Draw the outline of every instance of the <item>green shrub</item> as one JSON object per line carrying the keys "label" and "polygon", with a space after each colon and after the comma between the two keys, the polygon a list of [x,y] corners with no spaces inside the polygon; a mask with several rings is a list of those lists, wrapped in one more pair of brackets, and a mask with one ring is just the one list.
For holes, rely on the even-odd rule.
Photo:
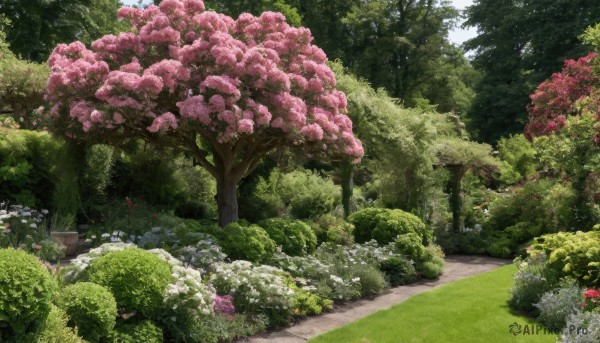
{"label": "green shrub", "polygon": [[442,272],[442,268],[439,266],[431,262],[426,262],[422,265],[422,269],[421,271],[423,275],[426,279],[436,279]]}
{"label": "green shrub", "polygon": [[52,305],[50,312],[37,328],[36,332],[30,335],[22,341],[26,342],[47,343],[87,343],[77,335],[77,329],[72,329],[66,325],[69,319],[66,313],[56,306]]}
{"label": "green shrub", "polygon": [[499,158],[501,159],[502,163],[500,167],[501,174],[500,181],[508,185],[517,183],[523,179],[531,177],[535,172],[536,165],[535,156],[536,152],[533,147],[530,141],[525,138],[523,134],[513,135],[508,138],[501,138],[498,143]]}
{"label": "green shrub", "polygon": [[92,263],[87,272],[88,281],[107,287],[115,297],[118,307],[130,312],[136,312],[145,317],[154,317],[159,315],[163,300],[163,295],[167,285],[171,282],[171,269],[168,263],[152,253],[139,249],[127,249],[119,251],[112,251]]}
{"label": "green shrub", "polygon": [[[570,230],[576,224],[571,206],[574,200],[574,194],[571,186],[546,180],[537,180],[528,183],[521,188],[517,189],[509,195],[499,197],[490,204],[488,219],[483,224],[484,232],[488,234],[490,244],[494,244],[487,252],[493,256],[508,258],[515,253],[519,246],[542,234],[556,232],[562,230]],[[511,253],[506,253],[508,248]]]}
{"label": "green shrub", "polygon": [[293,309],[293,313],[300,316],[315,315],[321,314],[324,310],[328,310],[332,309],[333,301],[322,297],[316,294],[309,292],[297,287],[290,287],[294,290]]}
{"label": "green shrub", "polygon": [[273,241],[278,245],[282,247],[283,252],[292,256],[302,256],[313,253],[316,249],[317,239],[311,228],[305,223],[301,221],[282,218],[272,218],[260,222],[259,224],[268,234]]}
{"label": "green shrub", "polygon": [[392,256],[382,262],[379,269],[385,274],[390,283],[392,287],[394,287],[407,284],[415,280],[417,276],[416,270],[414,266],[414,262],[398,257]]}
{"label": "green shrub", "polygon": [[239,223],[231,223],[223,229],[224,236],[221,240],[221,244],[224,251],[231,259],[247,260],[253,262],[264,262],[270,260],[274,253],[276,248],[276,243],[272,240],[264,229],[257,225],[243,226]]}
{"label": "green shrub", "polygon": [[434,279],[441,275],[443,271],[444,261],[442,257],[438,256],[433,256],[430,260],[423,263],[421,267],[421,272],[425,278],[430,279]]}
{"label": "green shrub", "polygon": [[548,257],[548,267],[550,268],[561,277],[571,277],[578,281],[579,284],[584,286],[597,287],[600,283],[600,232],[596,231],[584,232],[579,231],[574,233],[563,232],[555,234],[545,235],[535,239],[535,243],[531,246],[534,252],[540,252],[544,254]]}
{"label": "green shrub", "polygon": [[351,246],[354,242],[354,225],[351,224],[342,219],[329,214],[321,215],[316,221],[310,223],[311,227],[316,234],[318,243],[329,242],[336,244],[347,246]]}
{"label": "green shrub", "polygon": [[49,178],[58,152],[62,143],[46,132],[22,130],[12,130],[0,128],[0,199],[32,207],[45,208],[51,207],[54,185]]}
{"label": "green shrub", "polygon": [[379,219],[376,217],[380,214],[386,213],[388,210],[381,208],[368,208],[358,211],[351,215],[348,219],[355,227],[354,234],[356,243],[363,243],[368,241],[372,239],[372,232],[378,223]]}
{"label": "green shrub", "polygon": [[117,315],[117,305],[114,297],[107,288],[93,283],[84,282],[71,285],[62,290],[57,300],[58,305],[67,313],[71,321],[78,329],[82,337],[91,342],[97,342],[103,337],[107,336],[114,328]]}
{"label": "green shrub", "polygon": [[22,251],[10,249],[0,249],[0,342],[3,337],[18,336],[25,334],[31,325],[46,318],[51,309],[51,301],[56,285],[48,270],[41,264],[37,258]]}
{"label": "green shrub", "polygon": [[150,320],[144,320],[137,322],[119,322],[109,337],[108,341],[112,343],[137,343],[141,342],[148,343],[163,343],[163,330]]}
{"label": "green shrub", "polygon": [[505,234],[501,234],[498,238],[493,239],[489,245],[487,246],[486,251],[490,256],[500,258],[507,259],[513,256],[514,252],[517,247],[515,241],[511,239]]}
{"label": "green shrub", "polygon": [[385,279],[384,274],[379,270],[371,266],[366,265],[364,266],[357,266],[353,268],[352,273],[354,277],[360,278],[360,290],[362,297],[367,296],[379,294],[385,289],[387,288],[387,283]]}
{"label": "green shrub", "polygon": [[399,235],[395,241],[396,252],[400,253],[406,256],[416,262],[424,261],[427,257],[427,249],[423,246],[422,241],[418,235],[414,233],[408,233],[406,234]]}
{"label": "green shrub", "polygon": [[280,181],[280,192],[283,202],[288,206],[290,214],[294,217],[299,219],[314,218],[326,213],[331,212],[336,205],[340,203],[341,193],[339,186],[334,185],[330,179],[323,178],[316,174],[309,171],[302,170],[298,170],[286,174],[282,174]]}
{"label": "green shrub", "polygon": [[419,218],[407,212],[397,209],[388,209],[368,208],[357,212],[349,217],[349,221],[354,224],[356,241],[361,243],[374,238],[378,243],[384,245],[394,241],[398,235],[413,233],[419,237],[424,245],[428,244],[432,241],[433,233]]}

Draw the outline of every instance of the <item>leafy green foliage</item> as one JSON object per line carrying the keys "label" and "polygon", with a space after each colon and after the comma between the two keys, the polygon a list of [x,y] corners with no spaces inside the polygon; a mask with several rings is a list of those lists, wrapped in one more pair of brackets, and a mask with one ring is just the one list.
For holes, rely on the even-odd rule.
{"label": "leafy green foliage", "polygon": [[357,212],[349,217],[349,221],[355,225],[355,237],[357,242],[364,242],[373,239],[377,240],[379,244],[386,244],[395,240],[398,235],[410,233],[414,233],[423,244],[427,245],[433,239],[433,233],[419,218],[409,213],[396,209],[391,210],[389,209],[369,208]]}
{"label": "leafy green foliage", "polygon": [[385,278],[383,273],[375,267],[366,265],[367,266],[356,266],[353,273],[355,277],[359,278],[360,286],[361,296],[369,296],[378,294],[382,292],[388,285]]}
{"label": "leafy green foliage", "polygon": [[116,13],[121,4],[118,0],[50,1],[37,0],[31,1],[16,0],[0,4],[0,10],[12,23],[7,32],[7,38],[12,50],[25,58],[40,62],[45,61],[53,48],[59,43],[70,42],[78,39],[88,44],[105,34],[121,32],[127,27],[126,23],[117,20]]}
{"label": "leafy green foliage", "polygon": [[116,318],[118,314],[117,309],[117,304],[114,297],[107,288],[101,286],[93,283],[83,282],[67,286],[62,290],[58,298],[57,303],[67,314],[71,321],[78,329],[82,337],[88,341],[93,342],[98,342],[101,338],[109,335],[115,326]]}
{"label": "leafy green foliage", "polygon": [[61,144],[46,132],[4,129],[0,128],[0,199],[34,207],[50,207],[53,190],[53,179],[51,172],[56,156]]}
{"label": "leafy green foliage", "polygon": [[391,286],[394,287],[407,284],[413,281],[417,278],[417,273],[414,266],[414,262],[398,257],[393,256],[383,261],[380,266],[380,270],[385,274]]}
{"label": "leafy green foliage", "polygon": [[313,222],[309,222],[309,224],[316,235],[318,243],[329,242],[346,246],[351,246],[354,242],[354,225],[351,224],[342,219],[329,214],[325,214]]}
{"label": "leafy green foliage", "polygon": [[576,280],[580,285],[594,287],[600,285],[600,232],[596,231],[584,232],[579,231],[577,232],[561,232],[554,234],[545,235],[535,239],[535,242],[532,247],[534,251],[543,253],[548,256],[548,267],[558,274],[563,277],[571,277]]}
{"label": "leafy green foliage", "polygon": [[143,320],[138,322],[129,322],[123,321],[119,322],[110,336],[108,341],[112,343],[135,343],[139,342],[158,343],[163,343],[163,330],[150,320]]}
{"label": "leafy green foliage", "polygon": [[118,307],[130,312],[136,312],[145,317],[151,318],[160,315],[164,292],[171,279],[171,272],[169,264],[157,256],[141,249],[126,249],[124,250],[110,252],[92,263],[87,272],[87,280],[109,289],[115,297]]}
{"label": "leafy green foliage", "polygon": [[424,277],[428,279],[435,279],[442,274],[443,270],[444,260],[438,256],[434,256],[431,260],[423,263],[421,267],[421,272]]}
{"label": "leafy green foliage", "polygon": [[35,257],[22,251],[10,249],[0,249],[0,339],[12,337],[20,337],[28,331],[32,325],[44,320],[51,309],[51,300],[56,289],[56,285],[49,272]]}
{"label": "leafy green foliage", "polygon": [[399,234],[395,240],[395,245],[396,251],[408,257],[414,261],[419,262],[424,260],[428,257],[426,248],[423,245],[422,240],[417,234],[413,232],[408,232],[410,233]]}
{"label": "leafy green foliage", "polygon": [[272,218],[260,222],[259,224],[267,233],[272,240],[278,245],[282,247],[283,252],[292,256],[300,256],[314,253],[317,244],[317,240],[316,236],[310,227],[305,223],[301,221],[281,218]]}
{"label": "leafy green foliage", "polygon": [[230,258],[235,259],[247,260],[253,262],[265,262],[270,260],[274,253],[276,248],[276,243],[270,238],[268,233],[264,229],[257,225],[244,226],[240,222],[228,224],[223,230],[225,235],[220,241],[224,251]]}
{"label": "leafy green foliage", "polygon": [[532,144],[521,134],[517,135],[513,135],[508,138],[502,138],[498,143],[499,159],[501,160],[500,171],[501,174],[500,181],[507,185],[514,184],[535,174],[536,168],[536,163],[535,158],[536,152],[533,148]]}
{"label": "leafy green foliage", "polygon": [[577,116],[571,116],[567,118],[565,128],[559,132],[550,136],[539,137],[534,140],[534,148],[539,152],[541,168],[549,174],[561,177],[570,182],[575,196],[570,206],[570,210],[573,215],[571,226],[583,229],[587,229],[596,223],[600,215],[595,204],[595,191],[598,187],[596,173],[600,165],[600,147],[595,143],[597,135],[597,124],[596,113],[586,110]]}
{"label": "leafy green foliage", "polygon": [[36,331],[28,336],[24,341],[26,342],[30,340],[34,342],[45,343],[85,343],[85,341],[77,335],[78,331],[67,326],[69,318],[65,312],[56,306],[52,305],[51,309],[46,318],[41,321],[36,329]]}
{"label": "leafy green foliage", "polygon": [[293,310],[292,311],[296,316],[318,315],[325,311],[333,309],[333,301],[320,296],[320,295],[305,290],[297,286],[294,281],[294,284],[290,284],[290,288],[294,291],[294,297],[292,303]]}

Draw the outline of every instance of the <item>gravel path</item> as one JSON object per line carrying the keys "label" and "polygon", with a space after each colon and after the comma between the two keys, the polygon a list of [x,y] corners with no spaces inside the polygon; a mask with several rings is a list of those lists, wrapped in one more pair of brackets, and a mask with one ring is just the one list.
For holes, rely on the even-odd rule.
{"label": "gravel path", "polygon": [[238,340],[237,343],[264,343],[268,342],[285,343],[298,343],[305,342],[311,338],[367,316],[373,313],[390,307],[404,301],[412,296],[425,292],[442,285],[464,278],[492,270],[498,267],[511,263],[512,261],[482,256],[447,256],[443,274],[438,280],[423,280],[409,285],[393,288],[387,293],[371,299],[361,300],[337,307],[333,311],[320,316],[310,317],[282,330],[268,333],[258,336]]}

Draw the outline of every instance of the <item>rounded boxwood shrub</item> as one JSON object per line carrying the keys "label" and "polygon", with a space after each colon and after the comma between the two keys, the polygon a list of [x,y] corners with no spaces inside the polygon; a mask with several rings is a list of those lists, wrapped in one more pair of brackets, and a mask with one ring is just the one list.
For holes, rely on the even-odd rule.
{"label": "rounded boxwood shrub", "polygon": [[224,233],[221,239],[221,244],[224,251],[230,258],[237,260],[245,260],[260,263],[270,260],[276,249],[276,245],[264,229],[256,225],[244,226],[238,222],[227,225],[223,230]]}
{"label": "rounded boxwood shrub", "polygon": [[3,337],[24,335],[33,323],[43,320],[51,310],[51,301],[56,285],[49,271],[41,264],[37,258],[23,251],[10,249],[0,249],[0,342]]}
{"label": "rounded boxwood shrub", "polygon": [[354,231],[355,241],[358,243],[363,243],[368,241],[372,239],[372,232],[377,224],[379,219],[376,217],[380,214],[386,213],[389,210],[381,208],[366,208],[356,212],[347,218],[355,227]]}
{"label": "rounded boxwood shrub", "polygon": [[125,311],[138,313],[145,317],[154,317],[158,315],[162,305],[165,289],[172,279],[171,274],[171,268],[167,262],[152,253],[139,249],[126,249],[118,251],[113,251],[101,257],[90,265],[87,277],[88,281],[107,287],[115,297],[118,307],[125,309]]}
{"label": "rounded boxwood shrub", "polygon": [[317,240],[316,236],[310,227],[302,221],[282,218],[272,218],[259,222],[260,226],[265,230],[273,241],[278,245],[282,247],[283,252],[292,256],[302,256],[313,253],[316,250]]}
{"label": "rounded boxwood shrub", "polygon": [[143,320],[143,321],[128,323],[118,323],[117,325],[109,337],[108,341],[112,343],[137,343],[141,342],[148,343],[163,343],[163,330],[150,320]]}
{"label": "rounded boxwood shrub", "polygon": [[432,241],[433,233],[418,217],[410,213],[397,209],[368,208],[359,211],[350,216],[349,220],[355,227],[355,238],[358,243],[362,243],[374,239],[380,244],[384,245],[394,241],[398,235],[410,233],[415,233],[422,241],[422,245],[427,245]]}
{"label": "rounded boxwood shrub", "polygon": [[66,287],[62,291],[57,300],[58,305],[68,314],[71,323],[78,328],[80,335],[88,341],[93,342],[97,342],[103,337],[108,336],[114,327],[118,313],[115,299],[111,292],[105,287],[93,283],[85,282],[81,282]]}
{"label": "rounded boxwood shrub", "polygon": [[82,338],[77,335],[77,329],[73,329],[67,326],[68,320],[69,319],[66,313],[56,306],[52,305],[48,316],[37,327],[35,332],[28,335],[23,341],[24,342],[55,343],[87,343]]}
{"label": "rounded boxwood shrub", "polygon": [[406,233],[398,236],[395,241],[395,247],[397,252],[406,256],[416,262],[420,262],[426,260],[429,256],[427,249],[423,246],[421,238],[417,234],[413,233]]}

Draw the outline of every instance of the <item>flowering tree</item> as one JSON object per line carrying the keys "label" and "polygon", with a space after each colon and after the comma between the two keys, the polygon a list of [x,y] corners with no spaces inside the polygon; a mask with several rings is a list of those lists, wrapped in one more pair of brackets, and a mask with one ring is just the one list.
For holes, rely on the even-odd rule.
{"label": "flowering tree", "polygon": [[79,42],[57,45],[48,61],[51,68],[46,97],[52,106],[49,115],[54,130],[74,139],[110,141],[132,138],[141,138],[160,147],[171,147],[189,154],[215,177],[217,184],[217,199],[219,210],[219,224],[223,226],[237,219],[237,183],[252,172],[266,154],[280,147],[295,147],[310,157],[359,161],[363,154],[362,144],[352,134],[352,123],[346,115],[347,102],[344,94],[336,90],[335,76],[326,63],[326,56],[322,50],[311,44],[312,38],[309,29],[290,27],[280,13],[266,12],[259,17],[244,13],[236,20],[224,15],[206,10],[201,0],[164,0],[158,5],[142,9],[122,7],[117,14],[131,22],[132,32],[104,36],[91,44],[91,51]]}
{"label": "flowering tree", "polygon": [[563,70],[559,73],[554,73],[551,78],[540,84],[534,93],[530,95],[532,102],[528,105],[529,121],[525,129],[525,135],[529,140],[536,136],[551,134],[564,128],[567,115],[577,113],[576,102],[590,95],[593,86],[598,82],[598,78],[593,73],[592,61],[596,56],[595,52],[588,55],[577,60],[566,60]]}

